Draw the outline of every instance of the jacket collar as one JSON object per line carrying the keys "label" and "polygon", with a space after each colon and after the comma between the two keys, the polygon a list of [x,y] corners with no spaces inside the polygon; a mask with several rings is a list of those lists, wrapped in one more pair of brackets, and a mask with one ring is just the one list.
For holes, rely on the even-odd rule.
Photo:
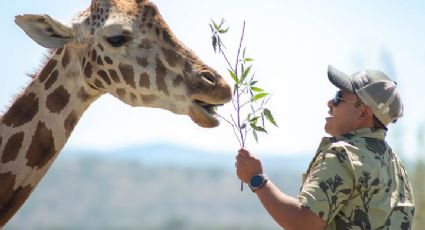
{"label": "jacket collar", "polygon": [[364,128],[356,130],[355,130],[348,133],[340,136],[330,137],[326,137],[322,138],[322,140],[317,151],[318,152],[319,152],[326,146],[332,143],[334,143],[340,141],[348,141],[353,138],[357,137],[364,138],[372,138],[382,140],[384,140],[386,136],[386,131],[385,129],[375,128]]}

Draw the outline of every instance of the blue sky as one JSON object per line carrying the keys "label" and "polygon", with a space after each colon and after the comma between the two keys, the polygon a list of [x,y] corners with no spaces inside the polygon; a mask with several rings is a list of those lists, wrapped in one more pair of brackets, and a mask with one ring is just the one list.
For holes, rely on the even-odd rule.
{"label": "blue sky", "polygon": [[[425,81],[425,1],[372,1],[364,0],[352,1],[346,0],[340,1],[322,0],[314,1],[300,0],[296,1],[278,0],[257,1],[251,0],[216,1],[182,0],[176,1],[156,0],[161,13],[176,35],[205,62],[225,75],[227,67],[221,57],[214,54],[210,46],[210,33],[208,25],[210,19],[220,20],[225,17],[231,29],[226,39],[229,54],[233,56],[243,20],[247,23],[245,44],[248,55],[254,58],[256,76],[262,87],[274,95],[269,104],[279,124],[279,128],[269,128],[269,134],[260,138],[260,143],[249,142],[247,147],[261,154],[275,153],[286,154],[313,153],[324,133],[323,126],[327,112],[326,101],[333,96],[336,89],[327,81],[326,72],[328,63],[350,74],[364,68],[380,69],[397,79],[405,105],[405,117],[395,125],[390,126],[389,141],[411,158],[418,153],[416,133],[419,127],[425,123],[425,96],[421,95]],[[104,96],[93,104],[84,115],[65,148],[100,150],[157,142],[168,142],[203,149],[236,152],[238,146],[231,129],[226,125],[213,129],[201,129],[187,117],[175,115],[163,110],[144,108],[132,108],[109,96]],[[0,60],[2,71],[0,78],[0,107],[4,112],[13,97],[28,84],[29,78],[24,74],[34,72],[39,66],[46,51],[30,39],[14,24],[13,19],[16,14],[33,13],[47,14],[68,23],[74,14],[90,5],[90,0],[59,1],[44,0],[40,1],[12,1],[0,9],[1,49]],[[220,113],[228,113],[231,107],[224,107]]]}

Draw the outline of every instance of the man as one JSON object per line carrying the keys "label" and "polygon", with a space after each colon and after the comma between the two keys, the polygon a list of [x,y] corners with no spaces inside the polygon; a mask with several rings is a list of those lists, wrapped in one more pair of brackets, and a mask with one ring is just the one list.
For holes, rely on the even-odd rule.
{"label": "man", "polygon": [[261,161],[245,149],[240,149],[236,159],[237,176],[244,182],[248,183],[250,187],[256,194],[264,206],[277,223],[288,230],[297,229],[313,230],[318,229],[411,229],[414,212],[414,205],[411,187],[404,166],[385,141],[387,125],[396,121],[403,113],[403,106],[395,82],[388,78],[384,73],[374,70],[365,70],[352,75],[346,75],[329,65],[328,70],[328,78],[339,90],[334,98],[327,103],[330,116],[326,118],[325,131],[332,136],[323,138],[316,153],[303,179],[301,190],[297,198],[290,197],[280,190],[263,172]]}

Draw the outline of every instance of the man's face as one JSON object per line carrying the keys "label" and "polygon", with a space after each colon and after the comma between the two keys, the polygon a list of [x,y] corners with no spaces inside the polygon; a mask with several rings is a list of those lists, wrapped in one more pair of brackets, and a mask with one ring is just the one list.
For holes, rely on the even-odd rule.
{"label": "man's face", "polygon": [[334,100],[329,100],[327,104],[329,108],[329,117],[326,117],[325,131],[332,136],[337,136],[345,134],[355,130],[358,126],[358,122],[361,112],[360,106],[357,105],[357,95],[347,92],[341,92],[339,96],[340,97],[339,102],[336,106],[334,103]]}

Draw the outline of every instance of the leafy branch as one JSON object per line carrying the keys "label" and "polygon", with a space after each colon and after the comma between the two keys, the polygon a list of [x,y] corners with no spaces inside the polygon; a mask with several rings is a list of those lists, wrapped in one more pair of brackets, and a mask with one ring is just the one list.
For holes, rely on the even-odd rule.
{"label": "leafy branch", "polygon": [[228,72],[234,84],[232,103],[235,112],[230,114],[230,118],[222,115],[218,115],[233,128],[235,136],[241,147],[245,147],[248,134],[251,133],[258,144],[258,133],[267,133],[266,126],[266,121],[278,127],[270,109],[265,108],[272,95],[258,86],[258,81],[253,70],[253,63],[254,59],[248,56],[246,47],[242,48],[245,34],[245,22],[243,23],[242,30],[234,63],[233,65],[228,57],[222,37],[231,29],[225,25],[225,21],[223,18],[219,24],[213,21],[209,24],[212,34],[211,39],[214,52],[222,55],[226,62]]}

